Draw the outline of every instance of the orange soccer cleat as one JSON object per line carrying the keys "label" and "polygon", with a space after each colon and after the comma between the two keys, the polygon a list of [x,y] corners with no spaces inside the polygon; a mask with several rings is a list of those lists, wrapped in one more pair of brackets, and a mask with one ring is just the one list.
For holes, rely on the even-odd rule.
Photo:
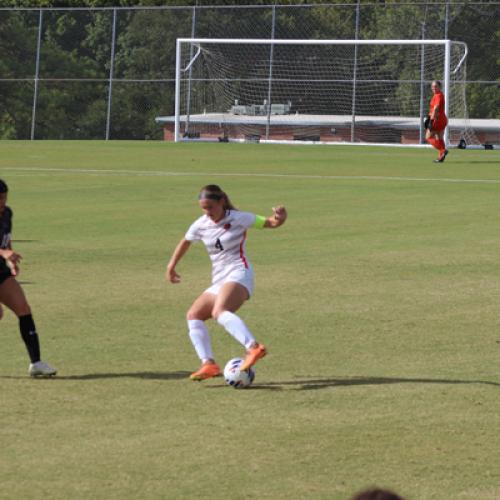
{"label": "orange soccer cleat", "polygon": [[202,367],[190,375],[190,380],[200,381],[208,379],[214,377],[221,376],[222,374],[219,366],[214,362],[208,362],[202,363]]}
{"label": "orange soccer cleat", "polygon": [[265,346],[261,344],[256,344],[254,347],[249,349],[243,363],[240,367],[240,371],[248,370],[252,366],[260,359],[264,357],[267,353]]}

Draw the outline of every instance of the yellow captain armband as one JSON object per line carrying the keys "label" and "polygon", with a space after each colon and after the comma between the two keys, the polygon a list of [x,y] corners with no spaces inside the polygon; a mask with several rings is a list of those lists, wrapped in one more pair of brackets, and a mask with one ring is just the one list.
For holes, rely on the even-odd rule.
{"label": "yellow captain armband", "polygon": [[266,221],[266,217],[258,215],[256,215],[255,221],[253,227],[259,229],[263,229]]}

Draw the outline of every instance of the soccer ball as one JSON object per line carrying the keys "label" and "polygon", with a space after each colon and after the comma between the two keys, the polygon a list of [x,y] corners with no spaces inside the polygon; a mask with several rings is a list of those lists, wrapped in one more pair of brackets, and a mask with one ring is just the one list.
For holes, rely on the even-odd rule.
{"label": "soccer ball", "polygon": [[244,360],[240,358],[232,358],[226,365],[224,369],[224,376],[226,383],[234,388],[243,388],[247,387],[251,385],[255,377],[255,371],[251,366],[248,370],[240,371],[240,367]]}

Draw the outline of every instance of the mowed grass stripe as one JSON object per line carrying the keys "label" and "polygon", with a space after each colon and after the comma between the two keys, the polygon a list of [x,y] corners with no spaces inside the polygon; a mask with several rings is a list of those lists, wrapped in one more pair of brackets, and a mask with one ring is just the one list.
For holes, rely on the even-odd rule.
{"label": "mowed grass stripe", "polygon": [[364,180],[387,181],[420,182],[468,183],[473,183],[500,184],[500,179],[477,179],[443,178],[396,177],[386,176],[361,176],[314,175],[300,174],[255,173],[232,173],[210,172],[181,172],[159,171],[130,170],[88,169],[70,168],[66,169],[60,168],[41,168],[3,167],[5,171],[37,172],[41,172],[73,174],[123,175],[146,176],[193,176],[204,177],[208,176],[225,177],[251,177],[274,178],[287,178],[321,180]]}

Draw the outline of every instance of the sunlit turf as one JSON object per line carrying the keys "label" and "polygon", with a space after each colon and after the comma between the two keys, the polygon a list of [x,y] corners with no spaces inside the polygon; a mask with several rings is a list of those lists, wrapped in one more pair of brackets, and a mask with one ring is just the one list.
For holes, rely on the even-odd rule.
{"label": "sunlit turf", "polygon": [[[61,370],[53,380],[32,380],[27,377],[27,360],[13,315],[8,312],[0,323],[1,442],[0,498],[301,498],[347,499],[356,491],[373,484],[391,488],[410,499],[495,499],[500,497],[500,314],[500,154],[496,151],[452,151],[444,165],[433,165],[434,152],[426,149],[410,149],[128,142],[0,142],[0,177],[10,184],[9,204],[14,210],[14,246],[24,257],[21,279],[40,331],[43,357]],[[209,260],[202,246],[193,247],[179,266],[183,282],[176,286],[165,283],[163,273],[171,251],[199,212],[196,199],[199,188],[208,183],[220,183],[239,208],[267,215],[276,203],[286,204],[290,215],[286,225],[275,231],[250,231],[247,247],[256,272],[256,293],[240,313],[257,337],[268,346],[270,355],[258,363],[253,388],[239,391],[224,386],[222,379],[194,384],[186,376],[199,365],[186,333],[185,314],[192,301],[210,282]],[[214,322],[209,324],[220,365],[243,350]]]}

